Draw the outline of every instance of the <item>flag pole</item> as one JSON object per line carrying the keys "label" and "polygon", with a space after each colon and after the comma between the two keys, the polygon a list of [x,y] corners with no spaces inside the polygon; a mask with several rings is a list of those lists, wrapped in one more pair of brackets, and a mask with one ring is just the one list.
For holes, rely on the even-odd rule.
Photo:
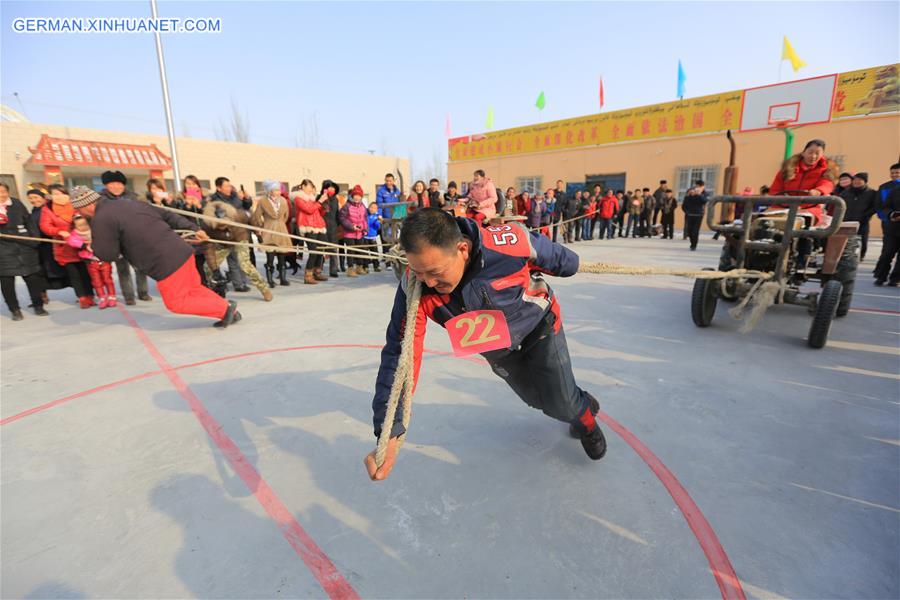
{"label": "flag pole", "polygon": [[[182,192],[182,185],[177,154],[171,107],[168,89],[167,78],[160,34],[157,28],[154,32],[157,57],[159,66],[161,86],[163,96],[168,136],[173,167],[175,191]],[[158,17],[156,0],[150,0],[152,16],[155,21]]]}

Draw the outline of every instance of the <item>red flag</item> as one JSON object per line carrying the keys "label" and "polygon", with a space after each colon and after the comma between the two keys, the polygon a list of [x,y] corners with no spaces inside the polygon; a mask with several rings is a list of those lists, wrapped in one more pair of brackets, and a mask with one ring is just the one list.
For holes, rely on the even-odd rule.
{"label": "red flag", "polygon": [[604,105],[605,101],[604,94],[604,89],[602,76],[601,75],[599,82],[599,105],[600,109],[602,109]]}

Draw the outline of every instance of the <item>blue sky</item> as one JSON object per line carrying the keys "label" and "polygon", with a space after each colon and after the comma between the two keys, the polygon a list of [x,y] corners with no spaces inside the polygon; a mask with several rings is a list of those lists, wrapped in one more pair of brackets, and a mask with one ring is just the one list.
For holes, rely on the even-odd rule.
{"label": "blue sky", "polygon": [[[497,129],[597,112],[597,77],[604,76],[606,111],[670,100],[675,96],[677,59],[684,61],[688,97],[770,83],[778,79],[782,35],[788,35],[797,53],[810,65],[795,76],[785,62],[783,80],[898,62],[898,2],[616,3],[520,3],[159,2],[160,16],[222,17],[221,34],[170,34],[163,36],[177,134],[213,138],[216,123],[229,117],[232,97],[249,117],[251,142],[292,146],[315,119],[322,148],[410,155],[418,169],[446,157],[445,117],[451,113],[453,136],[483,131],[488,105],[494,108]],[[0,88],[3,103],[22,111],[12,92],[18,92],[30,121],[83,127],[163,133],[165,125],[153,39],[149,34],[20,35],[10,28],[13,18],[47,16],[76,17],[149,16],[149,2],[4,2],[0,3]],[[541,89],[546,93],[547,106],[540,115],[533,104]]]}

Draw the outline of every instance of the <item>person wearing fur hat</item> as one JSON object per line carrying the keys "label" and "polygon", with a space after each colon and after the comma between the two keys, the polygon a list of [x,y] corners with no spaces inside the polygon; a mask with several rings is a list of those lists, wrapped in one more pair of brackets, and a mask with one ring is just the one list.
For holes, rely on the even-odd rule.
{"label": "person wearing fur hat", "polygon": [[[769,195],[779,195],[826,196],[832,194],[839,171],[837,164],[825,156],[825,142],[820,139],[813,139],[806,144],[802,153],[793,156],[785,160],[775,177],[769,191]],[[801,205],[800,209],[810,213],[814,219],[814,224],[818,224],[823,218],[822,204],[810,203]],[[775,204],[772,209],[779,209],[785,207]]]}
{"label": "person wearing fur hat", "polygon": [[[273,298],[272,292],[250,259],[248,245],[215,244],[216,240],[246,244],[250,244],[250,233],[248,229],[241,227],[205,220],[202,226],[212,241],[204,247],[206,262],[204,266],[206,280],[224,291],[228,284],[219,270],[222,263],[226,261],[230,253],[234,251],[238,260],[239,267],[248,277],[250,281],[260,292],[264,300],[269,303]],[[235,208],[232,204],[219,200],[215,200],[206,204],[203,210],[204,216],[227,220],[246,225],[250,223],[250,214],[245,210]]]}
{"label": "person wearing fur hat", "polygon": [[[147,274],[135,269],[134,283],[131,277],[132,265],[124,259],[116,259],[115,263],[119,281],[126,305],[134,305],[136,297],[143,301],[151,301],[153,297],[149,296]],[[138,201],[137,195],[126,189],[127,177],[120,171],[106,171],[101,176],[101,181],[106,188],[99,193],[102,198],[110,200],[121,200],[119,199]],[[135,295],[135,286],[138,290]]]}
{"label": "person wearing fur hat", "polygon": [[252,216],[251,224],[276,233],[261,232],[261,241],[263,245],[279,248],[276,250],[266,250],[266,273],[269,286],[276,285],[273,278],[276,266],[276,259],[280,285],[285,286],[290,285],[286,273],[286,254],[294,252],[293,242],[288,236],[287,224],[290,218],[290,211],[287,200],[281,196],[281,182],[269,180],[264,182],[264,188],[267,194],[257,201]]}
{"label": "person wearing fur hat", "polygon": [[348,277],[354,277],[368,273],[365,267],[367,260],[353,257],[352,248],[360,243],[360,241],[368,231],[368,224],[367,209],[362,202],[364,194],[361,185],[357,185],[350,191],[350,199],[342,208],[339,216],[343,231],[344,242],[350,250],[351,254],[348,255]]}
{"label": "person wearing fur hat", "polygon": [[187,229],[194,231],[198,243],[209,242],[209,236],[195,221],[167,211],[163,211],[146,203],[104,197],[83,186],[77,186],[72,193],[72,206],[91,221],[93,251],[98,259],[109,262],[121,257],[155,280],[165,306],[174,313],[200,316],[218,319],[214,326],[224,328],[242,319],[236,302],[226,300],[202,284],[195,265],[192,247],[174,229]]}
{"label": "person wearing fur hat", "polygon": [[[320,203],[322,213],[326,226],[326,238],[328,242],[336,244],[338,241],[338,213],[340,208],[337,196],[339,188],[332,180],[327,179],[323,181],[321,190],[317,199]],[[338,256],[332,254],[329,258],[329,273],[330,277],[334,278],[338,277]]]}
{"label": "person wearing fur hat", "polygon": [[[326,223],[322,215],[321,204],[316,198],[316,187],[310,179],[305,179],[298,185],[294,186],[290,196],[295,206],[297,225],[297,230],[300,236],[322,242],[326,241]],[[321,248],[315,242],[306,241],[310,253],[307,259],[304,275],[304,283],[314,285],[321,281],[327,281],[329,277],[322,275],[322,267],[325,257],[321,254],[312,254]],[[323,197],[323,201],[327,201],[327,197]]]}

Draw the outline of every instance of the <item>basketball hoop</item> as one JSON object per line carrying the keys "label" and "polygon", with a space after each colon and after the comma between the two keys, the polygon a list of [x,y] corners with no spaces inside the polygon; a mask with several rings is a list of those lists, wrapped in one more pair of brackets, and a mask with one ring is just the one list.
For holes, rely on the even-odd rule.
{"label": "basketball hoop", "polygon": [[792,121],[783,120],[781,121],[777,121],[773,123],[774,127],[777,129],[785,129],[791,125]]}

